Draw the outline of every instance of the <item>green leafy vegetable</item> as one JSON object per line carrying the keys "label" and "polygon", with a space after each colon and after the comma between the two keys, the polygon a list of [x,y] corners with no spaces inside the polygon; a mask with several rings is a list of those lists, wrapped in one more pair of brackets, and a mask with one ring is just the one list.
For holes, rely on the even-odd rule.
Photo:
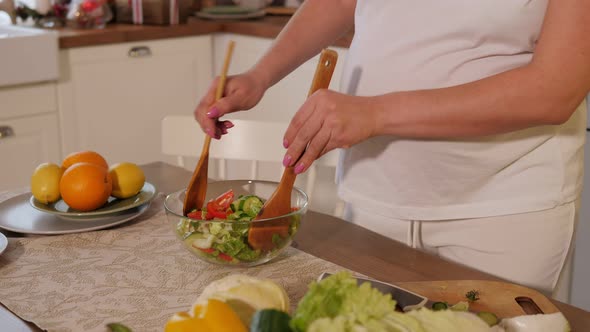
{"label": "green leafy vegetable", "polygon": [[469,290],[465,295],[465,296],[470,302],[474,302],[478,300],[479,300],[479,291],[475,290]]}
{"label": "green leafy vegetable", "polygon": [[112,332],[132,332],[132,330],[124,325],[119,323],[110,323],[106,325],[110,330]]}
{"label": "green leafy vegetable", "polygon": [[[371,287],[370,283],[364,283],[359,287],[356,280],[347,272],[339,272],[319,282],[313,282],[310,286],[308,291],[299,304],[291,322],[291,327],[296,331],[306,331],[312,322],[322,318],[334,318],[339,316],[336,323],[344,326],[364,325],[370,321],[380,319],[395,309],[396,302],[392,299],[390,294],[384,294],[376,289]],[[317,324],[325,324],[321,322]]]}

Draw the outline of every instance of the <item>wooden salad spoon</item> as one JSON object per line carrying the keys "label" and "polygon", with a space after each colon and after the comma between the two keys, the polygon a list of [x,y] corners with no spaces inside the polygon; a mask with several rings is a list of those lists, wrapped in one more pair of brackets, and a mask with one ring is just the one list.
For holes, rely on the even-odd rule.
{"label": "wooden salad spoon", "polygon": [[[201,155],[188,186],[185,197],[183,207],[183,215],[185,216],[195,209],[201,210],[205,201],[208,179],[208,172],[209,150],[211,138],[209,135],[205,135],[205,139]],[[215,100],[216,101],[223,97],[228,69],[232,56],[235,43],[234,41],[230,41],[226,50],[225,60],[217,86]]]}
{"label": "wooden salad spoon", "polygon": [[[291,195],[296,178],[296,176],[293,165],[285,168],[279,183],[275,191],[265,203],[255,220],[272,218],[286,215],[292,212],[291,207]],[[268,250],[273,247],[272,239],[272,235],[276,233],[286,235],[284,231],[288,231],[289,223],[289,219],[281,219],[274,222],[267,222],[263,224],[253,225],[250,229],[248,235],[248,241],[254,249]],[[328,88],[337,62],[338,55],[335,51],[328,49],[324,49],[321,53],[310,89],[308,93],[308,97],[318,90]]]}

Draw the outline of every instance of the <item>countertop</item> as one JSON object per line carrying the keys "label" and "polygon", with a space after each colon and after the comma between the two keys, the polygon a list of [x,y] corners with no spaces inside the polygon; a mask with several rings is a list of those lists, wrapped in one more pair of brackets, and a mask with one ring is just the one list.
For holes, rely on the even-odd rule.
{"label": "countertop", "polygon": [[[63,49],[90,46],[159,39],[193,36],[215,33],[232,33],[251,36],[269,38],[275,38],[288,21],[291,16],[268,16],[252,20],[218,21],[206,20],[190,16],[187,23],[177,25],[165,26],[110,23],[103,29],[82,29],[64,28],[56,29],[59,33],[59,47]],[[349,47],[354,33],[351,31],[334,42],[332,46],[343,47]]]}

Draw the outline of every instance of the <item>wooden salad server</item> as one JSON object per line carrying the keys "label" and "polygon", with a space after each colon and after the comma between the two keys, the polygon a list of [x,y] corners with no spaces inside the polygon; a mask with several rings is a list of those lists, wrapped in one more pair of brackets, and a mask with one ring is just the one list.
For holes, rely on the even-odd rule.
{"label": "wooden salad server", "polygon": [[[296,178],[293,165],[285,168],[277,188],[271,196],[265,203],[255,220],[272,218],[285,215],[291,213],[291,195]],[[286,235],[289,225],[289,218],[268,222],[251,226],[248,235],[248,241],[254,249],[268,250],[273,247],[272,238],[273,234]],[[308,95],[308,97],[318,90],[328,88],[336,65],[338,56],[337,52],[329,49],[325,49],[321,53],[320,57]]]}
{"label": "wooden salad server", "polygon": [[[186,191],[183,207],[183,215],[185,216],[193,210],[196,209],[202,209],[205,200],[208,180],[208,172],[209,150],[211,138],[209,135],[205,135],[205,139],[202,151],[200,157]],[[227,74],[235,43],[234,41],[230,41],[227,48],[223,66],[216,90],[215,101],[219,100],[223,96]]]}

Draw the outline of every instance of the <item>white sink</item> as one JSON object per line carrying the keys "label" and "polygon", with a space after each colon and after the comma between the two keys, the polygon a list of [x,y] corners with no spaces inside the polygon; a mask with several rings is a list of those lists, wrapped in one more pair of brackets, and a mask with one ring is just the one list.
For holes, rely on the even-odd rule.
{"label": "white sink", "polygon": [[6,26],[0,26],[0,87],[5,86],[28,83],[56,80],[59,74],[58,65],[58,33],[54,31],[10,25]]}

